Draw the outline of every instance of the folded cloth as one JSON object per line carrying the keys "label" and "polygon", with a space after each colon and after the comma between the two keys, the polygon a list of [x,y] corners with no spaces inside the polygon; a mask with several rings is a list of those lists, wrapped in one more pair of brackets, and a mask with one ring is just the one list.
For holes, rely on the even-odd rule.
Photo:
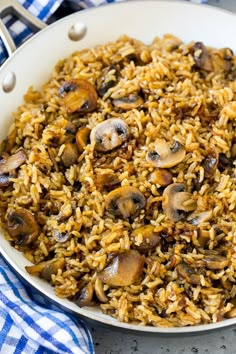
{"label": "folded cloth", "polygon": [[13,273],[0,255],[0,354],[18,354],[22,353],[29,354],[64,354],[68,353],[72,354],[90,354],[94,353],[91,335],[83,322],[77,317],[73,317],[60,311],[48,301],[45,306],[45,298],[28,286],[23,284]]}

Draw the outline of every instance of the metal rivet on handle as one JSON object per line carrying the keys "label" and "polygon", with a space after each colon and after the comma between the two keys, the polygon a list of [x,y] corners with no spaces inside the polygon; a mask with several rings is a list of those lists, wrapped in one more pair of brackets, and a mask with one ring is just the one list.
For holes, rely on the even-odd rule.
{"label": "metal rivet on handle", "polygon": [[16,82],[16,77],[14,72],[10,71],[5,75],[5,76],[2,82],[2,88],[5,93],[9,93],[10,92],[14,89]]}
{"label": "metal rivet on handle", "polygon": [[74,24],[73,24],[69,30],[68,35],[69,38],[74,41],[78,41],[82,39],[85,36],[87,29],[84,23],[78,22]]}

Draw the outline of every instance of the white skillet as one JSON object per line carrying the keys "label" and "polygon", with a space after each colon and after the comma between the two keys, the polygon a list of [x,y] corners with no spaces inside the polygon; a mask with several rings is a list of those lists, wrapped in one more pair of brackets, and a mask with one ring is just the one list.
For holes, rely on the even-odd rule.
{"label": "white skillet", "polygon": [[[207,45],[218,47],[229,47],[236,52],[236,16],[232,13],[202,5],[193,4],[182,1],[154,1],[144,0],[142,1],[131,1],[112,4],[75,13],[45,28],[39,32],[13,53],[0,70],[0,141],[4,138],[12,121],[11,114],[22,101],[22,97],[31,84],[37,89],[49,78],[53,68],[57,61],[69,55],[76,50],[90,47],[113,40],[124,34],[139,39],[149,44],[155,36],[161,36],[166,33],[172,33],[186,42],[195,41],[202,41]],[[6,260],[22,278],[46,296],[56,304],[63,307],[65,311],[70,311],[105,324],[127,329],[146,332],[177,334],[186,334],[190,332],[198,332],[220,328],[231,325],[236,324],[236,318],[226,320],[216,323],[204,325],[176,328],[162,328],[121,323],[114,319],[104,314],[97,308],[80,308],[70,301],[63,300],[55,296],[53,289],[49,284],[42,280],[31,276],[25,271],[25,266],[30,264],[19,252],[12,248],[0,232],[0,251]],[[13,0],[1,0],[0,7],[0,13],[6,11],[6,5],[10,3],[12,8],[16,5]],[[14,45],[9,38],[5,42],[9,52],[15,50]],[[5,28],[0,24],[0,33],[6,33]],[[43,24],[38,21],[34,25],[43,28]],[[69,38],[82,37],[79,41],[73,40]],[[30,20],[34,21],[31,16]]]}

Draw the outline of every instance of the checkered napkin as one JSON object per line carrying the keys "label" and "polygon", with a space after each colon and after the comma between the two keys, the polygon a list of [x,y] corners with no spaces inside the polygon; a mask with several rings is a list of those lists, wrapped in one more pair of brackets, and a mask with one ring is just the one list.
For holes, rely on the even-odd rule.
{"label": "checkered napkin", "polygon": [[45,298],[32,290],[29,286],[24,286],[9,268],[3,259],[0,254],[0,354],[54,354],[94,354],[92,341],[89,331],[81,320],[61,312],[54,306],[49,303],[45,304]]}

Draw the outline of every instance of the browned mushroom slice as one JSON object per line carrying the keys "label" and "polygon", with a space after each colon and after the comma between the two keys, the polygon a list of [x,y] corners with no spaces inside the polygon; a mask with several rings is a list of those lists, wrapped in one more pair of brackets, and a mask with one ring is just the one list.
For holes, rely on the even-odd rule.
{"label": "browned mushroom slice", "polygon": [[67,143],[66,142],[65,147],[61,156],[61,159],[65,167],[69,167],[77,162],[78,156],[79,158],[79,153],[77,145],[72,143]]}
{"label": "browned mushroom slice", "polygon": [[26,266],[25,268],[26,270],[30,275],[37,276],[41,277],[48,281],[51,281],[51,278],[53,274],[57,274],[58,272],[58,270],[63,270],[65,266],[65,260],[64,258],[60,258],[58,259],[54,259],[49,261],[45,261],[32,266]]}
{"label": "browned mushroom slice", "polygon": [[129,96],[117,99],[114,99],[112,102],[114,106],[123,110],[129,110],[134,109],[140,107],[143,103],[143,99],[139,96],[136,94],[130,94]]}
{"label": "browned mushroom slice", "polygon": [[94,111],[96,109],[98,96],[96,91],[92,84],[85,80],[81,79],[73,79],[68,81],[63,84],[59,90],[59,94],[63,97],[63,104],[68,112],[68,113],[72,113],[76,112],[81,113],[86,113]]}
{"label": "browned mushroom slice", "polygon": [[201,283],[200,280],[200,275],[195,272],[194,271],[191,267],[184,263],[183,263],[176,265],[176,270],[180,280],[182,281],[186,281],[194,285],[198,285]]}
{"label": "browned mushroom slice", "polygon": [[196,68],[197,68],[208,72],[213,70],[212,66],[210,54],[209,54],[207,49],[203,43],[201,42],[196,42],[193,47],[193,57],[195,64]]}
{"label": "browned mushroom slice", "polygon": [[105,303],[107,303],[109,301],[106,295],[105,294],[103,287],[103,284],[100,278],[98,277],[95,282],[95,291],[96,295],[100,302]]}
{"label": "browned mushroom slice", "polygon": [[214,71],[219,72],[223,72],[221,71],[227,72],[231,69],[234,63],[233,60],[233,51],[229,48],[221,48],[223,49],[216,50],[212,52],[211,57],[212,66],[214,70]]}
{"label": "browned mushroom slice", "polygon": [[116,85],[119,72],[119,68],[115,65],[113,64],[103,69],[102,74],[100,78],[98,78],[97,83],[98,86],[97,91],[100,96],[102,96],[112,87]]}
{"label": "browned mushroom slice", "polygon": [[186,152],[184,148],[180,143],[176,141],[171,145],[164,140],[162,139],[157,139],[155,145],[155,150],[152,152],[148,152],[146,156],[146,158],[147,162],[151,164],[153,166],[161,168],[169,168],[174,166],[180,163],[184,158],[186,154]]}
{"label": "browned mushroom slice", "polygon": [[92,129],[90,136],[91,143],[94,144],[95,150],[103,152],[110,151],[117,147],[121,145],[128,139],[129,133],[129,129],[127,124],[124,120],[117,118],[112,118],[107,120],[100,123]]}
{"label": "browned mushroom slice", "polygon": [[131,250],[120,254],[113,258],[110,264],[100,273],[99,278],[105,283],[112,286],[128,286],[134,284],[140,277],[142,273],[144,264],[144,260],[143,256],[141,256],[139,252],[135,250]]}
{"label": "browned mushroom slice", "polygon": [[[141,227],[134,230],[131,235],[131,238],[134,242],[134,248],[141,252],[142,253],[146,253],[149,251],[154,249],[159,244],[161,239],[159,233],[158,233],[154,231],[155,227],[152,225],[146,225]],[[135,243],[135,238],[136,238],[140,235],[141,237],[141,241],[139,244]]]}
{"label": "browned mushroom slice", "polygon": [[92,301],[93,296],[94,292],[94,287],[92,283],[88,283],[87,285],[82,288],[74,298],[73,301],[74,302],[80,307],[89,306]]}
{"label": "browned mushroom slice", "polygon": [[111,189],[120,184],[120,181],[116,174],[107,172],[106,173],[102,173],[97,175],[94,182],[96,186],[99,190],[106,189]]}
{"label": "browned mushroom slice", "polygon": [[10,176],[6,175],[0,175],[0,187],[5,187],[9,185],[10,183]]}
{"label": "browned mushroom slice", "polygon": [[2,175],[10,172],[16,169],[20,166],[26,161],[27,157],[25,151],[22,149],[21,149],[13,155],[10,156],[2,159],[0,161],[0,175]]}
{"label": "browned mushroom slice", "polygon": [[197,206],[195,201],[192,198],[192,194],[188,192],[185,191],[185,185],[180,183],[174,183],[165,188],[165,189],[163,193],[163,200],[162,204],[163,210],[165,214],[168,218],[174,222],[176,222],[185,219],[186,213],[187,212],[195,210]]}
{"label": "browned mushroom slice", "polygon": [[67,241],[71,238],[71,234],[67,232],[68,233],[64,232],[61,232],[57,230],[53,230],[52,233],[53,238],[58,242],[61,243],[63,243]]}
{"label": "browned mushroom slice", "polygon": [[204,174],[206,178],[209,178],[214,177],[215,172],[217,168],[218,162],[219,157],[218,156],[217,152],[210,150],[206,158],[202,161],[202,166],[204,169]]}
{"label": "browned mushroom slice", "polygon": [[73,122],[69,121],[67,121],[67,123],[65,127],[65,130],[67,134],[75,135],[73,134],[75,134],[77,130],[76,126]]}
{"label": "browned mushroom slice", "polygon": [[79,152],[81,153],[83,152],[85,147],[89,144],[90,140],[90,136],[91,130],[87,127],[83,127],[79,129],[76,134],[76,141]]}
{"label": "browned mushroom slice", "polygon": [[200,246],[204,247],[209,243],[210,239],[210,234],[208,230],[202,230],[200,229],[198,233],[198,237],[197,239],[200,245]]}
{"label": "browned mushroom slice", "polygon": [[11,237],[15,238],[15,243],[22,246],[29,245],[33,242],[35,241],[39,234],[39,227],[32,213],[26,209],[22,208],[18,208],[18,209],[10,211],[7,215],[7,230]]}
{"label": "browned mushroom slice", "polygon": [[203,260],[205,263],[207,268],[213,270],[218,270],[223,269],[229,265],[229,259],[228,259],[225,257],[218,255],[209,255],[211,254],[204,256]]}
{"label": "browned mushroom slice", "polygon": [[150,183],[157,184],[161,186],[166,186],[172,183],[173,179],[173,176],[171,172],[165,169],[158,169],[154,171],[149,175],[148,180]]}
{"label": "browned mushroom slice", "polygon": [[111,213],[118,217],[121,217],[125,219],[135,214],[139,210],[145,207],[146,201],[144,195],[140,192],[138,188],[131,186],[123,186],[125,187],[120,187],[114,190],[107,195],[105,203],[107,211]]}

